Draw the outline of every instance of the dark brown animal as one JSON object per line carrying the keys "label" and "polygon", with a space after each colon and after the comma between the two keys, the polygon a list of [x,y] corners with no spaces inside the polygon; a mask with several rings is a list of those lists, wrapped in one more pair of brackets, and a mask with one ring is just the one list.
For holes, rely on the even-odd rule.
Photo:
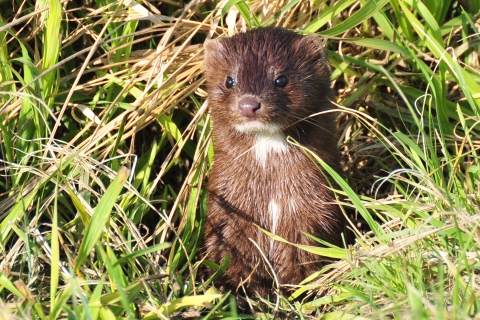
{"label": "dark brown animal", "polygon": [[333,168],[339,170],[339,157],[335,136],[335,116],[332,112],[309,116],[335,108],[330,101],[333,97],[330,87],[330,72],[321,40],[313,36],[302,36],[294,32],[278,28],[260,28],[230,38],[206,41],[205,46],[205,72],[210,103],[215,154],[213,167],[209,179],[208,213],[202,255],[219,264],[227,253],[231,259],[226,276],[216,281],[216,285],[224,289],[236,289],[242,283],[249,294],[255,293],[263,297],[272,297],[275,282],[265,259],[271,264],[280,284],[297,284],[321,267],[318,256],[274,240],[259,230],[258,226],[296,244],[319,245],[304,234],[306,233],[338,245],[342,244],[342,234],[345,221],[322,173],[301,149],[286,142],[288,135],[317,154]]}

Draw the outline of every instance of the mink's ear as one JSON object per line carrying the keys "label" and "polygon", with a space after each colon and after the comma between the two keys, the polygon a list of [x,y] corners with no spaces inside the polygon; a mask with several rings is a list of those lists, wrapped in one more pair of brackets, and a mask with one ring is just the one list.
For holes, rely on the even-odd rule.
{"label": "mink's ear", "polygon": [[204,44],[205,51],[205,55],[215,54],[213,53],[221,50],[222,47],[223,49],[223,45],[219,39],[213,39],[209,40],[206,40]]}
{"label": "mink's ear", "polygon": [[207,71],[215,69],[215,65],[219,62],[218,61],[222,59],[224,55],[223,52],[223,45],[221,41],[222,40],[215,39],[213,40],[209,40],[205,41],[204,46],[205,53],[204,60],[204,64],[205,68]]}
{"label": "mink's ear", "polygon": [[330,69],[327,58],[324,52],[324,43],[319,37],[311,35],[313,36],[306,36],[301,39],[300,44],[300,49],[301,47],[303,52],[304,51],[308,52],[314,56],[313,58],[317,61],[317,63],[322,65],[326,65],[328,69]]}
{"label": "mink's ear", "polygon": [[311,35],[309,36],[305,36],[301,39],[300,44],[301,47],[309,52],[310,52],[324,56],[324,49],[323,51],[324,43],[319,37]]}
{"label": "mink's ear", "polygon": [[301,40],[302,45],[308,46],[310,50],[315,48],[318,50],[323,52],[323,47],[324,45],[322,40],[318,37],[313,35],[308,35],[310,36],[304,36]]}

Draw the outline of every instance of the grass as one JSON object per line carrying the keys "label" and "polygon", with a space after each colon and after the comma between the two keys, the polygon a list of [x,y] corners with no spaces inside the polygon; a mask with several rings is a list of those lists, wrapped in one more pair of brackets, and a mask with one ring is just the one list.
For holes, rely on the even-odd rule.
{"label": "grass", "polygon": [[[480,317],[479,197],[480,163],[478,154],[480,110],[479,20],[480,0],[355,0],[307,1],[133,2],[98,1],[93,2],[27,1],[0,1],[0,152],[2,177],[0,183],[0,319],[41,318],[103,319],[110,318],[166,319],[175,317],[213,319],[291,316],[300,319],[468,319]],[[202,71],[203,40],[265,25],[281,26],[307,33],[317,33],[325,39],[338,106],[339,146],[348,183],[333,175],[340,185],[339,198],[357,236],[355,246],[336,253],[342,258],[306,281],[290,296],[270,304],[263,314],[241,315],[232,296],[218,294],[210,283],[197,280],[198,256],[206,208],[205,182],[213,157]],[[311,157],[322,168],[322,159]]]}

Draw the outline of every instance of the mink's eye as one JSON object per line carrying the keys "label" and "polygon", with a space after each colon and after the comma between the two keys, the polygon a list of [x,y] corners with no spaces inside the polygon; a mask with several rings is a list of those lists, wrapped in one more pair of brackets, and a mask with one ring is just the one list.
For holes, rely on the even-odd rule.
{"label": "mink's eye", "polygon": [[235,81],[229,76],[228,76],[226,81],[225,83],[225,87],[228,89],[232,88],[235,84]]}
{"label": "mink's eye", "polygon": [[283,76],[279,76],[275,81],[275,86],[277,87],[281,87],[281,88],[286,86],[288,84],[288,80],[285,76],[281,75]]}

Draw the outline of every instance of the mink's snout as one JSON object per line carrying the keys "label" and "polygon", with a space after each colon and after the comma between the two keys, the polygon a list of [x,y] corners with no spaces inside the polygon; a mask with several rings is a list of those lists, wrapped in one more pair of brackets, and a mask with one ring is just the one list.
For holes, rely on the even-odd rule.
{"label": "mink's snout", "polygon": [[254,117],[261,108],[261,106],[260,102],[255,99],[251,98],[244,98],[239,102],[238,107],[240,114],[244,116],[249,118]]}

